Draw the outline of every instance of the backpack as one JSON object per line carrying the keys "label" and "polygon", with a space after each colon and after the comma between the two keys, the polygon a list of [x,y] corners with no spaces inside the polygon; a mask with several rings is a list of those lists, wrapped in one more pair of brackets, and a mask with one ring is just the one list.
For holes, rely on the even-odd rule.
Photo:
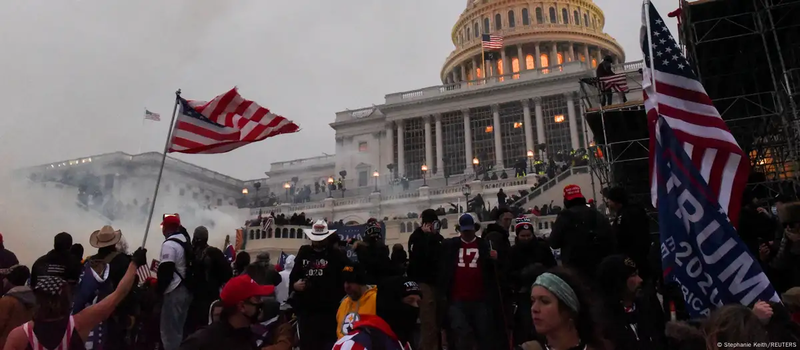
{"label": "backpack", "polygon": [[564,250],[562,250],[562,258],[566,258],[565,263],[581,270],[593,277],[595,267],[599,265],[603,258],[614,253],[614,247],[613,238],[609,229],[609,225],[602,225],[600,220],[606,220],[593,210],[589,209],[578,208],[578,210],[567,210],[561,213],[566,221],[568,226],[566,234],[567,239],[570,246],[569,252],[569,256],[563,257]]}
{"label": "backpack", "polygon": [[185,275],[181,275],[177,270],[175,272],[181,280],[181,284],[185,285],[189,291],[193,291],[198,284],[201,284],[203,279],[202,261],[197,261],[193,248],[187,235],[183,235],[186,237],[186,242],[173,238],[168,238],[167,241],[171,241],[180,245],[184,252],[184,257],[186,268]]}

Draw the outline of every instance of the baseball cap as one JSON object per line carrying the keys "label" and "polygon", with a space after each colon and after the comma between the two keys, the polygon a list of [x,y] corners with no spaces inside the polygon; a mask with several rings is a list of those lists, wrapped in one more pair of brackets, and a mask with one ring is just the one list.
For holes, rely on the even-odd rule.
{"label": "baseball cap", "polygon": [[274,294],[275,287],[272,285],[258,285],[249,275],[240,275],[233,278],[226,283],[220,294],[220,298],[225,306],[232,306],[244,301],[252,297],[259,296],[269,296]]}
{"label": "baseball cap", "polygon": [[474,231],[476,230],[474,217],[470,214],[469,213],[465,213],[460,216],[459,221],[459,230],[462,231]]}
{"label": "baseball cap", "polygon": [[416,295],[422,297],[422,293],[420,288],[419,285],[415,282],[410,280],[406,280],[403,284],[402,296],[404,297],[412,295]]}
{"label": "baseball cap", "polygon": [[178,226],[181,225],[180,217],[177,213],[175,214],[164,214],[162,218],[162,222],[161,224],[162,226],[167,225],[174,225]]}
{"label": "baseball cap", "polygon": [[565,200],[571,200],[579,198],[584,198],[584,197],[579,186],[572,184],[564,187],[564,196]]}

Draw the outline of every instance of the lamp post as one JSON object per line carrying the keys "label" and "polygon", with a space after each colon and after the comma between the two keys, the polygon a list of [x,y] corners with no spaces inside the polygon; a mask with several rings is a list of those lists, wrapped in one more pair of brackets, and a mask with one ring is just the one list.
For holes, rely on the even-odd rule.
{"label": "lamp post", "polygon": [[242,190],[242,194],[245,195],[247,195],[249,192],[247,188],[243,188]]}
{"label": "lamp post", "polygon": [[333,177],[329,177],[327,181],[328,186],[328,190],[329,194],[328,198],[332,198],[332,186],[334,182],[334,178]]}
{"label": "lamp post", "polygon": [[375,180],[375,187],[374,192],[378,192],[378,179],[380,175],[378,171],[377,170],[373,172],[373,176]]}
{"label": "lamp post", "polygon": [[534,157],[534,151],[532,150],[528,150],[527,152],[527,156],[529,160],[529,173],[533,173],[533,163],[532,161]]}
{"label": "lamp post", "polygon": [[423,164],[421,167],[423,182],[423,187],[425,187],[427,186],[426,179],[426,174],[428,170],[428,166]]}
{"label": "lamp post", "polygon": [[465,208],[464,212],[467,212],[469,208],[468,204],[469,200],[469,197],[471,193],[471,189],[470,189],[469,185],[466,185],[462,187],[462,192],[465,196],[465,204],[464,208]]}
{"label": "lamp post", "polygon": [[249,201],[247,200],[247,196],[249,192],[248,188],[243,188],[241,192],[242,192],[244,198],[244,202],[243,202],[246,207],[248,203],[249,205]]}
{"label": "lamp post", "polygon": [[286,200],[288,204],[289,201],[289,191],[291,187],[291,184],[288,182],[286,182],[283,187],[285,188],[286,196]]}
{"label": "lamp post", "polygon": [[475,173],[475,179],[477,182],[478,178],[478,168],[480,164],[480,162],[478,158],[476,156],[472,161],[474,173]]}

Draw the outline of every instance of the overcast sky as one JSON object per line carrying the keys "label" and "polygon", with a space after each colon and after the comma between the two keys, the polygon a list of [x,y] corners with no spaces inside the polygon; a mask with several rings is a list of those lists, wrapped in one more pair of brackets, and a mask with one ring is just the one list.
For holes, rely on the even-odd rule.
{"label": "overcast sky", "polygon": [[[181,88],[186,99],[209,99],[237,85],[241,94],[300,124],[301,133],[280,136],[222,155],[179,155],[178,158],[242,179],[262,177],[271,162],[314,156],[334,149],[334,131],[327,125],[333,121],[335,112],[383,103],[384,94],[441,84],[438,75],[445,57],[454,49],[450,37],[452,26],[463,10],[466,0],[355,1],[174,0],[104,1],[100,0],[30,1],[0,1],[0,103],[5,111],[0,121],[0,140],[4,141],[0,159],[7,168],[38,164],[115,151],[135,152],[163,150],[175,89]],[[594,0],[606,12],[606,31],[624,46],[629,61],[642,59],[639,50],[640,3],[633,0]],[[663,16],[677,7],[676,0],[653,0]],[[144,108],[162,114],[162,122],[142,122]],[[669,19],[671,30],[675,33],[675,20]]]}

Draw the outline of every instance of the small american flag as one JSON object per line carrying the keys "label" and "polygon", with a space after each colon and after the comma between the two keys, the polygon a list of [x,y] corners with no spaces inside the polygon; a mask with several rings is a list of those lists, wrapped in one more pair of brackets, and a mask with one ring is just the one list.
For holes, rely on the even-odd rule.
{"label": "small american flag", "polygon": [[144,265],[137,268],[137,275],[139,279],[139,284],[141,284],[145,282],[148,278],[152,277],[152,275],[151,271],[149,267],[145,265]]}
{"label": "small american flag", "polygon": [[144,119],[149,120],[156,121],[160,121],[161,119],[160,114],[152,112],[148,110],[145,110],[145,114]]}
{"label": "small american flag", "polygon": [[482,34],[482,46],[484,50],[501,50],[503,47],[503,38],[501,35],[487,34]]}
{"label": "small american flag", "polygon": [[641,37],[645,66],[643,70],[644,103],[647,112],[650,135],[650,148],[651,197],[654,207],[657,203],[658,186],[655,156],[657,131],[656,124],[660,115],[673,131],[686,153],[700,172],[720,206],[727,214],[732,224],[737,225],[742,195],[749,175],[749,160],[733,136],[687,60],[656,9],[648,0],[642,9],[649,15],[649,24],[643,11]]}
{"label": "small american flag", "polygon": [[612,75],[611,76],[603,77],[598,78],[599,88],[604,91],[627,92],[629,91],[627,80],[627,76],[623,73]]}
{"label": "small american flag", "polygon": [[299,131],[299,127],[291,121],[281,116],[271,113],[269,109],[260,106],[254,102],[242,98],[235,88],[207,102],[201,101],[191,101],[178,97],[178,102],[181,108],[173,131],[169,152],[174,152],[196,154],[211,154],[228,152],[248,144],[285,133],[293,133]]}

